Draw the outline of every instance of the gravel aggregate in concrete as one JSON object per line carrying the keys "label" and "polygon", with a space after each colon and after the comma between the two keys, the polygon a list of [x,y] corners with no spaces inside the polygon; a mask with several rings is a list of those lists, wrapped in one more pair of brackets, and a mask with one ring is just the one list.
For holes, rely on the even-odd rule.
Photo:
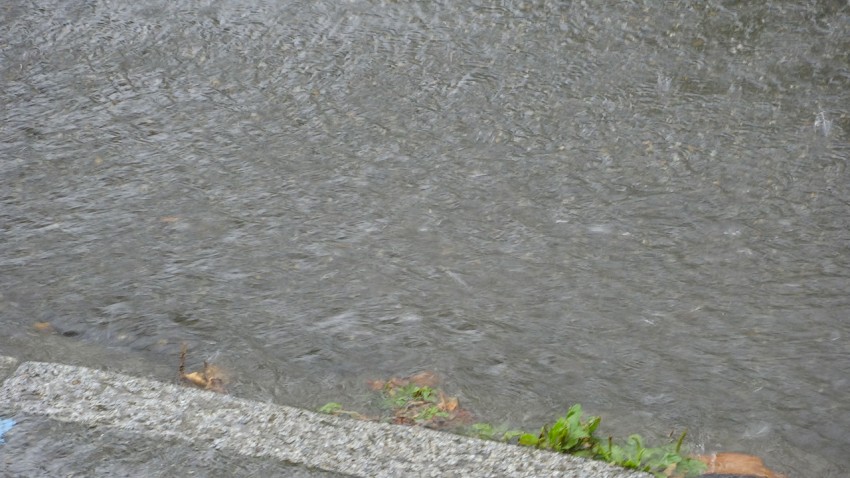
{"label": "gravel aggregate in concrete", "polygon": [[[266,458],[349,475],[367,477],[419,476],[423,477],[548,476],[583,478],[645,478],[649,475],[571,456],[418,428],[361,421],[316,413],[296,408],[252,401],[127,375],[53,363],[23,362],[7,379],[0,390],[0,409],[40,416],[63,422],[72,422],[136,433],[147,438],[177,439],[251,457]],[[0,377],[8,375],[14,361],[0,356]]]}

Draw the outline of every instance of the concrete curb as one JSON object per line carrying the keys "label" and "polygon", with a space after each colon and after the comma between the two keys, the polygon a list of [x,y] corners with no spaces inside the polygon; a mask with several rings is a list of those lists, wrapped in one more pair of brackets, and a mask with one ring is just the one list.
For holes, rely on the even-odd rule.
{"label": "concrete curb", "polygon": [[15,369],[17,359],[0,356],[0,378],[8,376],[0,391],[0,410],[40,416],[54,420],[118,429],[151,438],[178,439],[248,456],[282,461],[333,472],[365,477],[429,476],[452,477],[514,476],[518,477],[549,476],[584,478],[649,478],[648,474],[632,472],[596,461],[418,428],[360,421],[316,413],[291,407],[262,403],[121,374],[53,363],[24,362]]}

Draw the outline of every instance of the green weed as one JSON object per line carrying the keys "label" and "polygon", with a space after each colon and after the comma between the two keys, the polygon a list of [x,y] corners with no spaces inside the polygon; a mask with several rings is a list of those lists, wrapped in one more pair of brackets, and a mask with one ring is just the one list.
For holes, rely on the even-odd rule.
{"label": "green weed", "polygon": [[[543,426],[538,433],[531,433],[499,427],[486,423],[476,423],[461,429],[462,433],[476,437],[519,444],[603,461],[626,468],[649,472],[660,478],[697,476],[706,469],[706,464],[682,454],[681,449],[686,433],[682,434],[675,443],[657,447],[647,447],[641,435],[631,435],[625,442],[617,443],[610,437],[602,441],[595,434],[601,422],[601,418],[597,416],[584,417],[581,405],[575,404],[570,407],[565,415],[550,425]],[[372,389],[380,393],[382,407],[390,411],[392,416],[388,418],[368,417],[352,411],[345,410],[341,404],[334,402],[329,403],[320,408],[320,412],[371,420],[389,420],[393,423],[412,425],[460,427],[472,414],[458,407],[457,399],[445,395],[441,390],[405,379],[394,379],[386,382],[378,382]]]}
{"label": "green weed", "polygon": [[503,426],[497,427],[493,427],[491,424],[482,422],[471,425],[467,431],[469,435],[479,437],[477,438],[499,441],[509,441],[522,435],[522,431],[513,429],[509,430],[508,428]]}
{"label": "green weed", "polygon": [[412,402],[437,402],[437,397],[435,392],[431,387],[423,386],[418,386],[414,384],[410,384],[400,387],[395,387],[385,386],[382,392],[387,408],[399,408],[404,407]]}
{"label": "green weed", "polygon": [[544,448],[563,453],[568,453],[588,457],[592,457],[598,441],[593,434],[601,421],[600,417],[591,417],[587,420],[582,420],[582,407],[577,404],[570,407],[566,415],[558,420],[551,426],[544,426],[537,435],[526,433],[519,436],[519,444],[526,446],[533,446],[539,448]]}
{"label": "green weed", "polygon": [[329,402],[318,409],[319,412],[329,414],[334,414],[339,412],[343,410],[343,406],[336,402]]}
{"label": "green weed", "polygon": [[[601,417],[594,416],[584,419],[581,406],[577,404],[569,408],[567,414],[551,425],[543,426],[538,434],[512,432],[503,434],[502,441],[509,441],[518,437],[519,444],[603,461],[623,467],[652,473],[657,477],[681,476],[690,477],[698,475],[707,468],[702,462],[682,455],[681,449],[686,433],[682,434],[674,444],[658,447],[647,447],[640,435],[631,435],[624,444],[615,444],[611,436],[603,442],[594,433],[601,422]],[[474,424],[469,434],[492,439],[497,435],[491,425],[484,423]]]}

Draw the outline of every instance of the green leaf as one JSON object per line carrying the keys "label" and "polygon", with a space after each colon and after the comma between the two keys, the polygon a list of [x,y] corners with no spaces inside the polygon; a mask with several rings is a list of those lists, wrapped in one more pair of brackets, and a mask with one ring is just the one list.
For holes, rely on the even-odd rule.
{"label": "green leaf", "polygon": [[495,433],[495,431],[492,425],[488,423],[476,423],[471,426],[472,431],[480,438],[492,439]]}
{"label": "green leaf", "polygon": [[601,422],[601,417],[597,416],[590,417],[590,418],[586,428],[589,434],[592,434],[598,427]]}
{"label": "green leaf", "polygon": [[344,408],[341,404],[334,402],[330,402],[319,408],[318,411],[322,413],[333,414],[342,410]]}
{"label": "green leaf", "polygon": [[519,444],[525,446],[538,446],[539,442],[538,436],[527,433],[523,433],[519,438]]}

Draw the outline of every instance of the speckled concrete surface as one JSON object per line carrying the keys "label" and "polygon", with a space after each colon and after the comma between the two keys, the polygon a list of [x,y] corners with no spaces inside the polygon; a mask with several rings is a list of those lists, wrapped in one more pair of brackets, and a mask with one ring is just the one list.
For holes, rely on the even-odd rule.
{"label": "speckled concrete surface", "polygon": [[137,434],[145,439],[182,440],[228,453],[279,461],[331,472],[367,477],[430,476],[438,477],[515,476],[547,476],[593,478],[637,478],[650,476],[575,457],[422,429],[359,421],[315,413],[295,408],[251,401],[126,375],[52,363],[25,362],[15,368],[16,360],[0,357],[0,378],[8,376],[0,392],[0,410],[43,417],[62,422],[76,423]]}

